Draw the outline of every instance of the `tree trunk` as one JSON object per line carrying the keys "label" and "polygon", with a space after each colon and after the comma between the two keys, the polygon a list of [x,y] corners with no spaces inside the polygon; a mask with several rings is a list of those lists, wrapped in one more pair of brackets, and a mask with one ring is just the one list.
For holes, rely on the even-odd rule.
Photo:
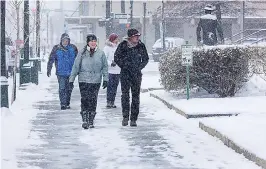
{"label": "tree trunk", "polygon": [[18,12],[20,12],[19,8],[20,10],[19,6],[16,6],[17,22],[17,40],[21,39],[20,38],[20,13]]}

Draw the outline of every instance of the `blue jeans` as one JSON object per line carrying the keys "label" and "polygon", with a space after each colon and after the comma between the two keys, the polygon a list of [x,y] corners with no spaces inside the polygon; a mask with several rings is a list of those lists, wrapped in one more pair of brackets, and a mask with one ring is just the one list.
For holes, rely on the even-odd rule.
{"label": "blue jeans", "polygon": [[117,91],[117,89],[120,79],[120,74],[110,74],[109,72],[109,79],[107,89],[107,102],[109,102],[114,103]]}
{"label": "blue jeans", "polygon": [[69,76],[60,76],[58,75],[57,77],[59,85],[59,93],[60,105],[63,106],[68,106],[70,105],[70,101],[72,90],[73,88],[70,87],[69,82]]}

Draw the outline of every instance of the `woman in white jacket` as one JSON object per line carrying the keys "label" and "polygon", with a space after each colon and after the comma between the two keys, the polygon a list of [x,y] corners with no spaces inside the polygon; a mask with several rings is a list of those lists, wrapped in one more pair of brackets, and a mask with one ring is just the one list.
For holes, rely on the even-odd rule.
{"label": "woman in white jacket", "polygon": [[107,58],[108,64],[109,82],[107,88],[107,108],[116,108],[116,105],[114,104],[117,91],[117,89],[120,79],[120,69],[116,64],[114,61],[114,54],[118,45],[119,40],[118,39],[118,35],[117,35],[113,33],[113,34],[110,35],[106,42],[106,45],[103,50],[104,51]]}

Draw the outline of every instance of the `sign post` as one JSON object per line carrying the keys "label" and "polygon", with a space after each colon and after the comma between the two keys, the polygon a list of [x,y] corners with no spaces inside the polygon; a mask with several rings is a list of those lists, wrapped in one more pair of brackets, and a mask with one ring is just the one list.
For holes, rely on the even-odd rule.
{"label": "sign post", "polygon": [[187,82],[186,86],[187,96],[187,100],[189,100],[190,90],[189,92],[190,88],[190,80],[189,82],[190,77],[189,76],[190,72],[189,67],[193,65],[193,57],[192,50],[193,52],[192,48],[193,49],[192,45],[188,45],[188,41],[186,41],[186,45],[182,45],[181,47],[182,57],[182,65],[185,66],[186,66],[186,84]]}

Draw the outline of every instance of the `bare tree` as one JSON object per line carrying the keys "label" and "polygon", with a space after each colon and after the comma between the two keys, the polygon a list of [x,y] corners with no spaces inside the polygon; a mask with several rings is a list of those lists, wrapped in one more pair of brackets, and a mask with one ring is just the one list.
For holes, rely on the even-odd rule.
{"label": "bare tree", "polygon": [[9,2],[11,6],[15,8],[16,12],[16,18],[17,24],[16,22],[17,30],[17,40],[21,39],[20,38],[20,7],[23,1],[24,0],[13,0]]}

